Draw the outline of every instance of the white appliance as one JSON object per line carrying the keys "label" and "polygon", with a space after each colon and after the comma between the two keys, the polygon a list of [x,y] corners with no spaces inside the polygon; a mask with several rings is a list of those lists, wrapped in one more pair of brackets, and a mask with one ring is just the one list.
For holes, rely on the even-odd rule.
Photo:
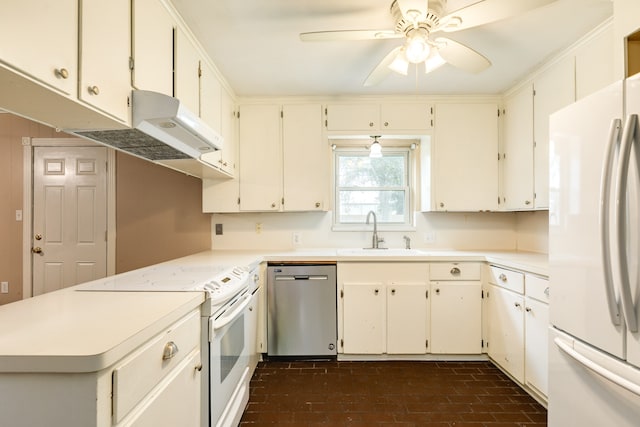
{"label": "white appliance", "polygon": [[620,427],[640,425],[640,334],[638,330],[640,291],[638,270],[640,233],[639,199],[640,131],[638,116],[640,112],[640,75],[614,84],[553,114],[550,119],[549,256],[551,289],[550,304],[549,403],[548,422],[551,427],[578,426],[613,426]]}
{"label": "white appliance", "polygon": [[87,283],[76,287],[76,291],[163,292],[204,291],[207,295],[202,307],[201,327],[202,385],[201,426],[206,427],[229,427],[238,425],[249,398],[249,384],[257,359],[256,339],[258,318],[256,312],[259,287],[259,278],[256,265],[237,267],[227,267],[211,265],[200,265],[180,266],[165,264],[129,272]]}

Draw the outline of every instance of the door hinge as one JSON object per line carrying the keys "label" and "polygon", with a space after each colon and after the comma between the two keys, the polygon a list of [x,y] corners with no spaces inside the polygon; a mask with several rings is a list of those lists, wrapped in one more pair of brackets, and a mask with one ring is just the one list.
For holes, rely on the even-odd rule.
{"label": "door hinge", "polygon": [[484,348],[484,340],[481,340],[481,348]]}
{"label": "door hinge", "polygon": [[430,114],[433,115],[433,107],[430,107]]}
{"label": "door hinge", "polygon": [[484,299],[484,290],[481,290],[481,298]]}
{"label": "door hinge", "polygon": [[500,205],[501,201],[500,203],[500,198],[498,195],[498,205]]}
{"label": "door hinge", "polygon": [[283,197],[281,200],[282,207],[283,205],[284,207],[285,202]]}
{"label": "door hinge", "polygon": [[341,338],[340,343],[341,348],[345,347],[344,346],[344,340],[342,339]]}
{"label": "door hinge", "polygon": [[427,289],[425,292],[426,295],[425,296],[427,300],[428,298],[429,291]]}
{"label": "door hinge", "polygon": [[238,196],[237,200],[237,204],[240,205],[240,199]]}
{"label": "door hinge", "polygon": [[199,62],[198,67],[197,74],[199,78],[202,77],[202,73],[201,62]]}
{"label": "door hinge", "polygon": [[537,96],[535,95],[537,94],[535,89],[534,88],[532,92],[533,96]]}
{"label": "door hinge", "polygon": [[281,110],[280,113],[280,117],[283,118],[284,116],[283,110]]}
{"label": "door hinge", "polygon": [[344,290],[341,290],[340,293],[340,298],[344,298]]}
{"label": "door hinge", "polygon": [[328,110],[326,106],[324,109],[324,113],[326,117],[328,114]]}
{"label": "door hinge", "polygon": [[429,341],[427,340],[426,339],[425,344],[425,345],[428,350],[429,346]]}
{"label": "door hinge", "polygon": [[135,64],[134,58],[130,56],[129,59],[129,68],[131,71],[134,70],[134,62]]}

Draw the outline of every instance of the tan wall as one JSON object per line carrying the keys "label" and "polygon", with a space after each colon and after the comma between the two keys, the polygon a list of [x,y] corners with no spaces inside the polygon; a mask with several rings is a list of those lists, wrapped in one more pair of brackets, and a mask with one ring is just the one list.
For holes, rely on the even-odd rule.
{"label": "tan wall", "polygon": [[202,214],[201,203],[202,197],[201,180],[183,174],[119,152],[117,156],[116,195],[116,272],[122,272],[210,249],[211,245],[211,214]]}
{"label": "tan wall", "polygon": [[23,223],[15,220],[16,210],[23,210],[23,154],[22,137],[35,137],[40,138],[61,137],[60,133],[51,128],[8,113],[0,113],[0,281],[9,281],[9,294],[0,294],[0,305],[22,299],[22,231]]}
{"label": "tan wall", "polygon": [[[185,175],[125,154],[119,154],[117,158],[116,251],[116,271],[121,272],[209,249],[211,245],[211,215],[201,213],[201,180]],[[9,294],[0,294],[0,305],[22,299],[22,231],[23,223],[15,220],[15,212],[23,208],[23,154],[22,137],[45,138],[68,137],[51,128],[7,113],[0,113],[0,281],[9,281]]]}

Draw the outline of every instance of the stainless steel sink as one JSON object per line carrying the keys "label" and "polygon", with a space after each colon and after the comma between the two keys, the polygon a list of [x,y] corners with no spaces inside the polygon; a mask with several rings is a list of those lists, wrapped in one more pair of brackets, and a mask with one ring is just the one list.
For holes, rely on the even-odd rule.
{"label": "stainless steel sink", "polygon": [[354,249],[341,249],[337,250],[337,255],[340,256],[374,257],[389,257],[412,256],[425,256],[430,255],[426,252],[418,249],[387,248],[356,248]]}

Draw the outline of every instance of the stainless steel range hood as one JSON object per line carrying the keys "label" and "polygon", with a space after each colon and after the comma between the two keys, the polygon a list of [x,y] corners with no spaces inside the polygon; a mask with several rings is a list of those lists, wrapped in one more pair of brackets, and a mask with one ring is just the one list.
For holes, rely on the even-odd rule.
{"label": "stainless steel range hood", "polygon": [[198,177],[206,177],[218,173],[203,159],[203,154],[211,153],[222,148],[223,141],[221,136],[198,117],[183,106],[178,99],[157,92],[134,90],[132,94],[132,128],[112,130],[74,130],[66,131],[131,154]]}

